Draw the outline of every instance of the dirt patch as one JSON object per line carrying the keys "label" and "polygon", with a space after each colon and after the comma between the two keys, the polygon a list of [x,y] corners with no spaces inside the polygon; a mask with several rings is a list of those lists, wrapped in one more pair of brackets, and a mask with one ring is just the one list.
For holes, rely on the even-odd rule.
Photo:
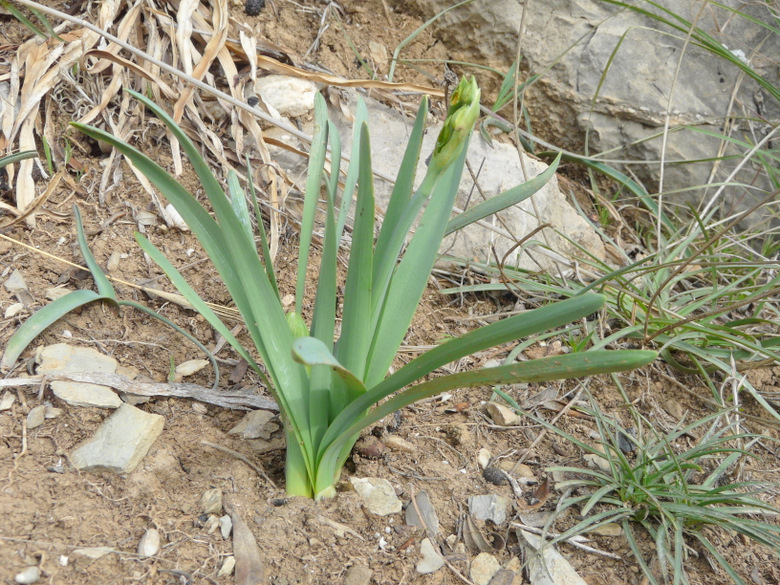
{"label": "dirt patch", "polygon": [[[227,434],[244,414],[183,399],[156,398],[140,407],[165,418],[165,429],[135,472],[125,475],[78,473],[68,462],[68,454],[106,419],[106,410],[68,406],[44,390],[12,390],[17,400],[0,418],[0,579],[7,583],[27,565],[39,566],[47,583],[233,583],[233,576],[217,576],[226,558],[234,553],[232,541],[211,530],[199,504],[202,492],[216,487],[247,522],[260,547],[267,581],[273,585],[343,583],[351,567],[362,566],[372,571],[371,583],[465,583],[475,551],[458,548],[468,496],[497,493],[522,507],[509,486],[486,482],[476,458],[481,447],[512,465],[521,458],[538,482],[551,478],[551,465],[583,465],[582,452],[547,435],[536,444],[542,429],[527,419],[509,427],[496,425],[483,411],[491,390],[460,391],[404,409],[399,419],[385,420],[369,431],[385,439],[390,433],[409,442],[414,451],[386,451],[374,460],[355,454],[347,464],[337,498],[320,503],[284,495],[284,451],[269,449]],[[48,288],[93,288],[92,278],[56,259],[80,262],[71,212],[74,203],[81,209],[91,248],[100,264],[121,281],[174,291],[133,241],[141,212],[157,209],[142,186],[124,164],[109,191],[101,191],[100,182],[106,160],[96,144],[68,133],[83,146],[75,151],[81,167],[67,169],[78,189],[63,185],[40,207],[35,228],[17,225],[4,233],[29,249],[0,239],[0,264],[3,280],[15,269],[23,275],[36,308],[45,304]],[[302,63],[309,62],[348,78],[366,77],[367,67],[384,75],[390,63],[382,59],[422,23],[400,3],[376,0],[328,5],[329,16],[322,4],[270,0],[258,16],[245,16],[242,6],[231,6],[231,15]],[[152,380],[165,381],[171,365],[202,357],[196,347],[142,313],[93,304],[64,318],[41,334],[34,346],[64,341],[96,348]],[[710,393],[694,379],[676,381],[659,368],[621,377],[626,396],[606,376],[582,382],[604,412],[629,425],[626,399],[665,429],[680,422],[670,410],[679,408],[688,421],[710,413],[700,398]],[[378,518],[368,514],[346,480],[350,477],[379,477],[389,480],[404,503],[425,490],[437,512],[441,527],[439,539],[449,564],[430,576],[416,574],[423,531],[405,526],[403,513]],[[426,295],[399,360],[409,360],[417,347],[436,343],[448,335],[463,333],[481,320],[513,308],[513,298],[444,298],[432,288]],[[169,228],[159,221],[146,232],[206,300],[229,307],[231,300],[192,234]],[[588,584],[642,583],[641,571],[623,537],[595,536],[592,546],[618,555],[618,559],[599,557],[562,545],[561,550]],[[718,531],[709,531],[718,548],[745,578],[768,584],[780,581],[777,565],[766,550]],[[215,342],[213,330],[197,314],[123,284],[116,284],[118,296],[145,302],[211,348]],[[294,290],[297,233],[293,218],[283,215],[276,265],[283,294]],[[138,147],[169,169],[173,163],[170,148],[157,122],[149,119],[132,137]],[[771,484],[778,481],[776,451],[770,442],[756,449],[757,458],[741,469],[741,477]],[[728,584],[727,576],[711,567],[704,552],[691,541],[687,564],[691,583]],[[563,402],[582,387],[577,382],[511,388],[510,393],[521,405],[544,390]],[[450,51],[425,31],[403,50],[406,58],[446,59]],[[418,68],[398,67],[398,81],[437,85],[443,81],[442,65],[422,63]],[[48,119],[56,136],[65,136],[68,122],[81,113],[67,99],[51,104]],[[502,566],[522,553],[514,533],[505,526],[486,526],[502,538],[494,553]],[[24,424],[31,408],[46,401],[64,411],[30,432]],[[596,426],[586,417],[563,416],[560,428],[588,442]],[[151,527],[162,534],[162,550],[151,559],[136,555],[139,538]],[[28,312],[0,320],[0,340],[4,345]],[[240,460],[204,445],[203,440],[240,452],[267,474],[267,479]],[[7,39],[17,44],[30,35],[5,15]],[[778,371],[753,373],[767,391],[778,390]],[[457,365],[464,368],[507,355],[506,346]],[[95,560],[77,552],[78,548],[108,547],[113,551]],[[186,165],[181,184],[197,191],[198,183]],[[644,560],[653,558],[654,543],[639,537]],[[2,288],[0,306],[4,311],[18,299]],[[557,412],[541,405],[531,411],[550,421]],[[209,386],[212,374],[207,369],[190,381]],[[229,370],[237,356],[228,348],[220,354]],[[780,506],[776,490],[764,493],[766,500]],[[562,531],[577,518],[563,518],[554,528]],[[542,510],[553,510],[559,493],[552,495]],[[248,376],[240,384],[260,388],[259,381]],[[761,412],[748,400],[747,415]],[[38,175],[37,186],[42,191],[48,182]],[[775,430],[765,429],[768,438],[776,438]]]}

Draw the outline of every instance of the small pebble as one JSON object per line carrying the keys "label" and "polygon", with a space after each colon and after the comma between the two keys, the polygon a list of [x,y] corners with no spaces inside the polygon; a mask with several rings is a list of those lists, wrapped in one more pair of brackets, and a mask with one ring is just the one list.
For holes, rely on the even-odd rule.
{"label": "small pebble", "polygon": [[156,529],[150,528],[152,529],[147,529],[139,543],[137,553],[143,557],[148,558],[157,554],[160,549],[160,534]]}
{"label": "small pebble", "polygon": [[42,425],[45,419],[45,412],[46,408],[45,405],[38,405],[31,409],[27,417],[26,424],[28,429],[31,430],[38,427]]}
{"label": "small pebble", "polygon": [[40,579],[40,569],[36,566],[29,566],[16,575],[14,578],[15,583],[22,585],[27,585],[35,583]]}
{"label": "small pebble", "polygon": [[500,469],[491,466],[484,469],[483,474],[484,479],[489,482],[495,485],[503,485],[507,483],[506,475]]}
{"label": "small pebble", "polygon": [[223,540],[227,540],[231,533],[233,524],[230,515],[223,515],[219,520],[220,531],[222,536]]}
{"label": "small pebble", "polygon": [[228,576],[232,574],[236,564],[235,556],[228,556],[225,560],[217,575],[219,577],[224,577]]}

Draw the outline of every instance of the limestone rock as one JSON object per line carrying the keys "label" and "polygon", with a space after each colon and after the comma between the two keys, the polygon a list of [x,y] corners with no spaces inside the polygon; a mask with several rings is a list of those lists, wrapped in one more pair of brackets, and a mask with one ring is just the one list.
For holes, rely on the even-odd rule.
{"label": "limestone rock", "polygon": [[162,431],[164,424],[164,416],[148,413],[128,404],[123,404],[107,419],[103,422],[93,436],[84,442],[71,453],[70,460],[78,469],[95,472],[106,471],[116,473],[129,473],[134,470],[146,454],[153,443]]}
{"label": "limestone rock", "polygon": [[367,510],[371,513],[380,516],[384,516],[400,512],[402,508],[402,504],[396,495],[392,486],[387,480],[380,478],[349,478],[355,490],[362,499]]}

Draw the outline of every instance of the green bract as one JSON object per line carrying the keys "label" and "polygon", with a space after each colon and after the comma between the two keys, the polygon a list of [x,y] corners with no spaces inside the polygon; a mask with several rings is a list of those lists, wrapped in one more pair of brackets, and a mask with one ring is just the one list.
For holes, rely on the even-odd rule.
{"label": "green bract", "polygon": [[[650,351],[612,351],[584,352],[422,380],[437,369],[464,356],[579,319],[599,309],[605,300],[598,294],[586,294],[500,321],[438,345],[388,376],[388,371],[406,334],[426,285],[444,234],[496,211],[494,205],[472,209],[467,221],[449,221],[466,158],[467,144],[479,111],[479,90],[471,77],[460,84],[424,180],[415,191],[415,172],[420,154],[428,101],[423,99],[379,233],[376,229],[372,170],[365,105],[358,105],[351,160],[340,194],[338,172],[326,177],[323,171],[328,147],[333,161],[341,160],[340,141],[320,95],[315,102],[315,125],[303,211],[294,313],[284,314],[256,200],[250,182],[261,253],[251,233],[248,206],[233,173],[228,178],[228,197],[190,140],[163,110],[137,92],[132,94],[165,122],[188,156],[210,202],[214,216],[152,160],[130,146],[97,128],[76,124],[81,131],[122,151],[164,194],[193,231],[216,267],[243,318],[260,360],[253,359],[157,248],[139,234],[136,238],[144,251],[162,268],[182,294],[265,380],[280,407],[287,438],[287,490],[290,494],[321,498],[333,495],[340,471],[362,429],[396,410],[421,399],[450,389],[525,381],[541,381],[630,369],[650,362],[656,354]],[[346,219],[351,209],[354,220],[343,299],[338,299],[337,255]],[[306,282],[315,216],[320,212],[325,227],[317,283]],[[309,286],[315,287],[313,311],[303,319],[302,302]],[[530,195],[529,189],[515,188],[505,193],[504,201],[514,202]]]}

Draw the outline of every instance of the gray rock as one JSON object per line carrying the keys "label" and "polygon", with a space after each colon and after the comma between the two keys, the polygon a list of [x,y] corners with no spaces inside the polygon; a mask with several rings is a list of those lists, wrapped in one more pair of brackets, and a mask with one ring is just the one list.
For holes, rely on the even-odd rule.
{"label": "gray rock", "polygon": [[237,434],[246,439],[257,439],[270,440],[271,436],[281,427],[278,423],[272,420],[276,418],[274,414],[265,410],[256,410],[247,413],[238,424],[228,431],[228,434]]}
{"label": "gray rock", "polygon": [[435,572],[443,566],[445,561],[440,553],[433,544],[430,539],[426,538],[422,540],[420,548],[421,559],[416,566],[416,572],[420,574],[427,574]]}
{"label": "gray rock", "polygon": [[[62,372],[101,372],[114,373],[117,368],[117,361],[113,358],[90,348],[77,347],[61,343],[44,347],[36,358],[39,365],[37,370],[39,374]],[[101,385],[77,383],[59,380],[55,380],[50,384],[54,394],[64,401],[74,406],[110,408],[117,408],[122,405],[121,399],[109,388]]]}
{"label": "gray rock", "polygon": [[[423,491],[415,495],[414,503],[410,502],[407,506],[405,516],[406,524],[410,526],[424,528],[429,537],[435,537],[439,531],[439,520],[435,509],[430,501],[428,494]],[[418,516],[418,509],[422,517]]]}
{"label": "gray rock", "polygon": [[506,497],[493,494],[485,495],[470,496],[468,499],[469,512],[472,517],[478,520],[489,520],[497,525],[501,525],[506,521],[509,505],[509,501]]}
{"label": "gray rock", "polygon": [[373,572],[368,567],[358,564],[349,568],[345,574],[344,585],[369,585]]}
{"label": "gray rock", "polygon": [[102,471],[117,473],[131,473],[146,454],[153,443],[162,431],[164,424],[164,416],[147,413],[131,405],[123,404],[107,419],[103,422],[93,436],[84,442],[71,453],[70,460],[80,470],[97,472]]}
{"label": "gray rock", "polygon": [[547,545],[543,546],[541,537],[522,530],[518,530],[518,539],[524,546],[526,552],[528,577],[531,585],[586,585],[586,581],[580,577],[569,563],[553,546]]}
{"label": "gray rock", "polygon": [[220,532],[223,540],[227,540],[231,534],[232,528],[232,520],[229,515],[225,515],[219,518]]}
{"label": "gray rock", "polygon": [[380,516],[384,516],[400,512],[402,508],[402,504],[396,495],[392,486],[386,479],[368,477],[370,478],[349,478],[355,490],[362,499],[365,507],[371,513]]}
{"label": "gray rock", "polygon": [[45,419],[46,406],[44,404],[33,407],[27,415],[26,424],[28,431],[38,427],[42,425]]}
{"label": "gray rock", "polygon": [[28,290],[25,280],[22,274],[19,270],[14,270],[3,284],[4,287],[9,293],[14,294]]}
{"label": "gray rock", "polygon": [[[582,153],[587,132],[589,153],[612,151],[609,158],[642,161],[659,161],[662,147],[662,134],[667,108],[671,111],[670,124],[680,130],[667,134],[666,160],[702,160],[746,150],[705,133],[722,134],[726,115],[753,117],[758,113],[767,123],[737,123],[736,137],[749,133],[759,140],[780,117],[780,104],[744,74],[735,64],[690,44],[680,60],[686,32],[673,31],[647,16],[603,2],[588,0],[494,0],[468,4],[446,13],[433,24],[435,32],[455,54],[467,54],[470,60],[507,71],[515,59],[523,14],[525,27],[520,37],[524,71],[542,76],[527,92],[525,99],[537,128],[543,127],[544,138],[559,146]],[[754,71],[775,87],[780,86],[780,76],[773,55],[780,54],[780,35],[772,34],[773,14],[765,3],[747,4],[738,0],[723,0],[734,12],[708,5],[706,15],[695,24],[707,34],[727,47],[737,59],[747,58]],[[734,168],[735,161],[724,161],[665,165],[663,190],[683,189],[724,180]],[[749,164],[736,178],[754,186],[750,189],[731,189],[723,204],[726,209],[742,210],[771,188],[766,178]],[[699,13],[700,4],[689,0],[658,0],[658,4],[691,21]],[[650,163],[630,166],[651,191],[658,188],[661,165]],[[428,18],[453,4],[447,0],[411,0],[410,4]],[[667,197],[702,201],[707,193],[700,191],[672,194]],[[669,16],[647,4],[640,8]]]}
{"label": "gray rock", "polygon": [[470,580],[477,585],[488,585],[493,577],[500,569],[500,564],[494,555],[484,552],[480,553],[472,560],[469,572]]}

